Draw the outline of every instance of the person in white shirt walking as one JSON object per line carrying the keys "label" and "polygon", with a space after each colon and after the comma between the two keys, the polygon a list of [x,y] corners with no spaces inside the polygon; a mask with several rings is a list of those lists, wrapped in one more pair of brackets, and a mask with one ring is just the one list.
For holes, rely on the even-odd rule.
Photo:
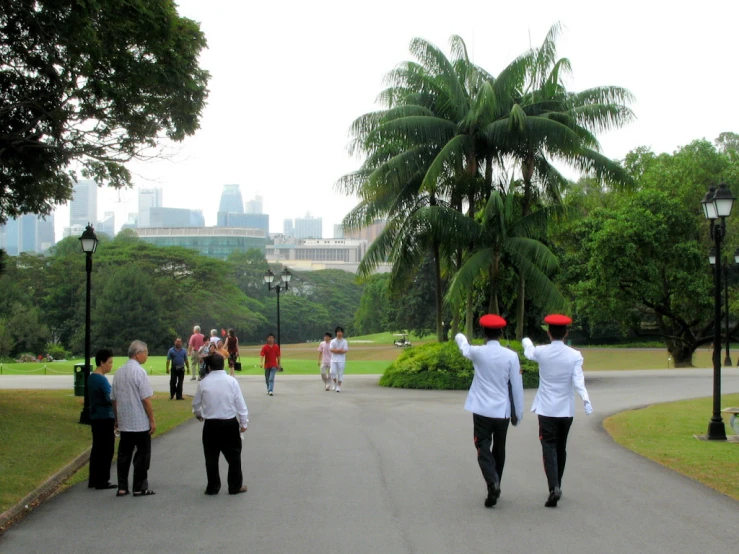
{"label": "person in white shirt walking", "polygon": [[512,419],[515,426],[523,417],[523,386],[518,355],[510,349],[502,347],[498,341],[507,322],[502,317],[492,314],[481,317],[480,322],[486,342],[484,346],[471,346],[465,336],[460,333],[456,335],[455,340],[463,356],[473,362],[474,376],[464,407],[473,414],[474,442],[477,451],[478,463],[487,487],[487,496],[484,503],[485,507],[491,508],[496,504],[501,492],[500,485],[506,457],[506,440],[509,423]]}
{"label": "person in white shirt walking", "polygon": [[325,387],[325,392],[330,390],[332,381],[330,373],[331,369],[331,360],[332,354],[330,350],[330,345],[332,338],[331,333],[326,332],[324,336],[324,341],[318,345],[318,364],[321,373],[321,377]]}
{"label": "person in white shirt walking", "polygon": [[148,473],[151,455],[151,435],[155,433],[156,427],[151,400],[153,392],[142,364],[148,359],[148,348],[144,342],[136,340],[131,343],[128,350],[128,361],[116,372],[112,383],[111,398],[116,421],[115,426],[120,432],[120,441],[117,460],[118,490],[115,496],[124,496],[129,494],[128,477],[130,466],[133,459],[133,497],[148,496],[155,494],[148,486]]}
{"label": "person in white shirt walking", "polygon": [[567,346],[563,342],[568,333],[567,326],[573,322],[568,316],[557,314],[550,314],[543,321],[549,325],[548,332],[552,344],[535,347],[529,338],[523,338],[524,355],[529,359],[539,363],[539,387],[530,410],[538,414],[539,424],[539,437],[541,444],[545,471],[548,483],[549,493],[545,506],[555,508],[562,495],[561,487],[566,461],[566,447],[569,431],[573,421],[575,410],[573,388],[583,400],[586,415],[592,414],[592,406],[585,386],[583,370],[583,358],[580,352]]}
{"label": "person in white shirt walking", "polygon": [[346,362],[346,354],[348,351],[348,343],[344,336],[344,328],[338,325],[335,330],[336,337],[330,342],[331,362],[331,377],[334,383],[336,392],[341,392]]}
{"label": "person in white shirt walking", "polygon": [[204,422],[202,437],[206,468],[207,480],[205,494],[217,495],[221,487],[219,468],[219,457],[223,454],[229,466],[227,480],[229,494],[247,493],[247,486],[243,484],[243,477],[241,465],[242,440],[240,434],[247,430],[248,422],[248,410],[237,380],[223,372],[225,362],[223,356],[214,353],[206,359],[210,370],[208,378],[200,381],[192,405],[192,410],[198,420]]}

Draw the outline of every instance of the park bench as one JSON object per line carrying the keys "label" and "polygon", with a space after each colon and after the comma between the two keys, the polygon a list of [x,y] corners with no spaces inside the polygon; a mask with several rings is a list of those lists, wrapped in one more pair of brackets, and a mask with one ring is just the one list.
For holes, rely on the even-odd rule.
{"label": "park bench", "polygon": [[733,430],[738,437],[739,435],[739,407],[730,407],[722,410],[723,413],[727,413],[732,414],[730,421],[730,425]]}

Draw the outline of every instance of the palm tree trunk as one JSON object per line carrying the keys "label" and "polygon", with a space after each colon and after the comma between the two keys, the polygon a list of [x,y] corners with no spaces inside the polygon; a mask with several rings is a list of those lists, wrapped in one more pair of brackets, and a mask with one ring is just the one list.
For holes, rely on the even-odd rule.
{"label": "palm tree trunk", "polygon": [[473,307],[472,303],[473,299],[473,294],[471,289],[467,291],[465,311],[465,333],[468,338],[472,338],[474,330],[473,313]]}
{"label": "palm tree trunk", "polygon": [[435,279],[435,286],[436,318],[437,340],[442,343],[444,340],[442,325],[442,285],[441,272],[440,249],[438,244],[434,243],[433,248]]}
{"label": "palm tree trunk", "polygon": [[498,294],[497,296],[498,288],[498,283],[499,255],[496,254],[490,270],[490,296],[488,313],[495,314],[499,314]]}
{"label": "palm tree trunk", "polygon": [[[532,179],[534,171],[534,156],[532,151],[523,163],[522,172],[524,186],[524,190],[522,206],[522,217],[528,216],[531,211],[532,195]],[[516,340],[520,341],[523,337],[524,329],[524,320],[526,280],[522,274],[519,274],[519,281],[518,296],[516,312]]]}
{"label": "palm tree trunk", "polygon": [[521,341],[523,337],[524,327],[525,296],[525,279],[521,275],[519,279],[518,296],[516,314],[516,328],[515,335],[517,341]]}

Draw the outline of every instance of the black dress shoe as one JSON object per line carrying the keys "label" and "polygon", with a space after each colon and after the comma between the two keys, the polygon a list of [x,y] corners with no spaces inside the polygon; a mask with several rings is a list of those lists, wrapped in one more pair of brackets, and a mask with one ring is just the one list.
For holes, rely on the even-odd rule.
{"label": "black dress shoe", "polygon": [[216,495],[220,492],[218,491],[210,491],[206,489],[204,492],[205,495]]}
{"label": "black dress shoe", "polygon": [[488,487],[488,495],[484,503],[485,507],[491,508],[497,504],[497,501],[500,496],[501,492],[499,484],[495,484]]}
{"label": "black dress shoe", "polygon": [[557,507],[558,500],[561,498],[562,494],[560,487],[555,487],[550,493],[549,497],[545,503],[545,507],[550,507],[552,508]]}
{"label": "black dress shoe", "polygon": [[95,489],[98,490],[106,490],[113,489],[117,488],[117,485],[109,482],[105,485],[101,486],[96,486]]}

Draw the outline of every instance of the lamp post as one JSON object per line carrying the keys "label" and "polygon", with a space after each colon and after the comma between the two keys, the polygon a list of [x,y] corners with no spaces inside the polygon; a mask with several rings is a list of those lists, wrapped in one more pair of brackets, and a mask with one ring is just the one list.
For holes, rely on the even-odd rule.
{"label": "lamp post", "polygon": [[275,290],[277,295],[277,345],[280,346],[280,293],[282,289],[288,290],[290,281],[292,276],[286,266],[280,274],[281,281],[274,285],[275,275],[270,269],[264,274],[264,281],[268,287],[268,291]]}
{"label": "lamp post", "polygon": [[720,412],[721,408],[721,271],[721,244],[726,234],[726,224],[725,219],[730,215],[735,198],[725,183],[721,183],[718,189],[711,187],[701,202],[705,216],[710,222],[710,234],[714,244],[714,337],[713,360],[713,413],[708,428],[706,440],[726,440],[725,426]]}
{"label": "lamp post", "polygon": [[[726,341],[725,346],[726,351],[723,365],[726,367],[732,367],[732,361],[730,355],[730,318],[729,307],[728,284],[729,269],[736,269],[739,264],[739,249],[737,249],[734,254],[734,265],[731,265],[725,261],[722,261],[723,276],[724,284],[724,298],[725,320],[725,337]],[[716,259],[715,248],[712,246],[709,256],[709,261],[712,266],[716,264]]]}
{"label": "lamp post", "polygon": [[98,243],[98,239],[91,224],[88,224],[80,239],[81,248],[86,255],[86,301],[85,324],[85,365],[83,370],[84,380],[84,398],[83,409],[80,415],[80,424],[90,424],[89,411],[88,382],[91,368],[90,361],[90,346],[91,306],[90,302],[91,294],[91,284],[92,256],[96,250]]}

